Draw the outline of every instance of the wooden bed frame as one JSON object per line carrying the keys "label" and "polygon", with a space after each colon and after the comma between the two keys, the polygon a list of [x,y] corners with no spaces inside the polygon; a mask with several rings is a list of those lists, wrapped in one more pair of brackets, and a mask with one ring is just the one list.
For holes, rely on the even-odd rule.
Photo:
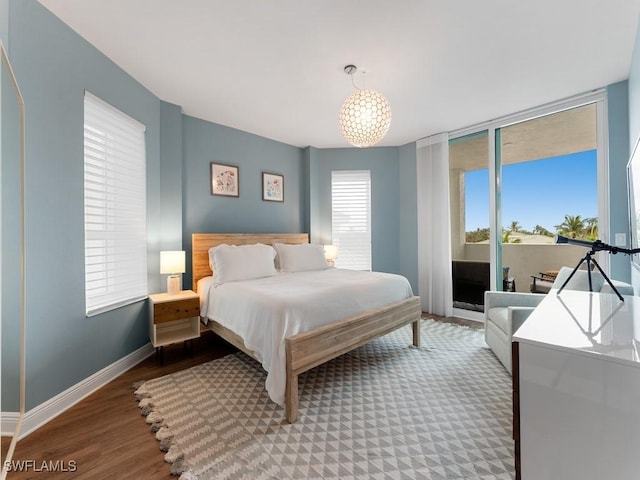
{"label": "wooden bed frame", "polygon": [[[413,346],[420,346],[420,329],[421,307],[419,297],[415,296],[405,300],[366,312],[289,337],[285,340],[286,368],[286,379],[285,402],[286,418],[289,423],[294,423],[298,417],[298,376],[306,371],[408,324],[413,323]],[[308,243],[308,234],[217,234],[197,233],[192,235],[192,264],[193,290],[197,291],[197,281],[212,274],[209,264],[208,249],[221,244],[242,245],[258,243],[269,244],[280,243],[297,244]],[[214,321],[209,321],[207,325],[211,330],[255,359],[255,353],[246,347],[241,337]]]}

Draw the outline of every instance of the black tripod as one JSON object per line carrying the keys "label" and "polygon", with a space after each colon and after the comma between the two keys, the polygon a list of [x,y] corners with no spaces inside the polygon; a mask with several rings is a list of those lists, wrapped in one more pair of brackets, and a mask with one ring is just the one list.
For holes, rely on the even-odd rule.
{"label": "black tripod", "polygon": [[[586,261],[589,286],[589,291],[593,292],[591,272],[592,270],[592,264],[597,268],[605,280],[609,285],[620,300],[624,302],[624,299],[597,262],[592,256],[599,250],[606,250],[606,248],[597,248],[602,245],[607,246],[602,244],[597,246],[596,246],[583,257],[560,288],[557,293],[559,295],[583,263]],[[593,244],[596,245],[597,241]]]}

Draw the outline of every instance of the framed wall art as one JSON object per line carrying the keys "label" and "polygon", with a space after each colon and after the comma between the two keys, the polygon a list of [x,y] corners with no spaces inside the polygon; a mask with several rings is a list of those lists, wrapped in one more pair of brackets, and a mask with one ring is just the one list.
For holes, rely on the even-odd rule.
{"label": "framed wall art", "polygon": [[239,167],[211,162],[210,166],[211,174],[211,194],[214,195],[237,197],[239,196]]}
{"label": "framed wall art", "polygon": [[262,175],[262,197],[264,201],[284,202],[284,176],[282,175],[263,172]]}

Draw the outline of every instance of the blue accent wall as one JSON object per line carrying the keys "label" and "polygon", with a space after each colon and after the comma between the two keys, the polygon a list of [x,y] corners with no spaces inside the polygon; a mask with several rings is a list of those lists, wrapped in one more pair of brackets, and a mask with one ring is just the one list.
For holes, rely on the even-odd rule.
{"label": "blue accent wall", "polygon": [[[607,106],[609,137],[609,195],[610,207],[609,211],[610,227],[609,239],[615,240],[615,233],[626,233],[628,247],[629,243],[629,227],[626,166],[629,158],[628,99],[628,81],[622,81],[607,87]],[[610,270],[612,278],[628,282],[632,281],[629,255],[610,255],[611,266]]]}
{"label": "blue accent wall", "polygon": [[9,48],[8,42],[9,40],[9,5],[8,0],[0,0],[0,40],[3,44],[6,50],[10,49]]}
{"label": "blue accent wall", "polygon": [[[183,115],[183,160],[184,164],[183,199],[183,245],[187,253],[187,258],[191,258],[190,246],[192,233],[204,232],[221,233],[297,233],[302,232],[305,222],[303,209],[304,197],[301,187],[304,183],[303,151],[299,148],[231,128]],[[210,162],[236,166],[239,170],[239,197],[215,196],[211,194]],[[284,175],[284,202],[262,201],[262,172]],[[188,265],[183,284],[187,286],[191,285],[191,266]]]}
{"label": "blue accent wall", "polygon": [[[161,216],[160,233],[160,250],[182,250],[183,188],[182,149],[182,115],[180,106],[160,101],[160,203]],[[159,271],[159,256],[157,262],[157,268],[148,265],[150,271]]]}
{"label": "blue accent wall", "polygon": [[20,103],[8,70],[3,61],[0,66],[0,87],[1,91],[0,112],[1,141],[0,164],[0,207],[1,211],[0,240],[1,253],[0,260],[1,269],[0,296],[1,300],[0,317],[0,338],[2,342],[0,364],[1,395],[0,406],[2,412],[15,412],[19,411],[21,323],[22,306],[21,285],[21,226],[22,208],[21,181]]}
{"label": "blue accent wall", "polygon": [[[84,93],[86,89],[146,125],[148,229],[149,233],[149,265],[159,254],[160,210],[160,168],[159,155],[160,133],[160,100],[66,26],[35,0],[11,0],[10,5],[12,62],[26,105],[26,265],[27,299],[26,346],[27,351],[26,390],[26,406],[29,410],[83,380],[148,342],[146,303],[142,302],[89,318],[85,318],[84,283],[83,141]],[[158,290],[160,281],[158,274],[149,276],[149,290]]]}
{"label": "blue accent wall", "polygon": [[410,281],[414,294],[418,294],[418,270],[417,253],[418,249],[417,214],[417,176],[416,153],[416,142],[399,147],[399,194],[398,217],[399,241],[399,272]]}
{"label": "blue accent wall", "polygon": [[366,149],[350,148],[326,149],[310,151],[310,179],[313,197],[311,201],[311,237],[314,242],[325,244],[331,243],[331,172],[335,170],[371,170],[371,191],[372,269],[377,271],[399,273],[399,160],[397,147],[379,147]]}

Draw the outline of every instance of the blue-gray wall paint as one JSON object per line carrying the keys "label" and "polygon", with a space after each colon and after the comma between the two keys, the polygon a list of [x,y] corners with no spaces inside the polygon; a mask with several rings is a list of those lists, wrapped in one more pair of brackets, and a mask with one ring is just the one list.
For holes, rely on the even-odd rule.
{"label": "blue-gray wall paint", "polygon": [[417,254],[418,248],[417,217],[417,176],[416,153],[416,142],[399,147],[399,210],[398,214],[399,222],[399,263],[400,273],[410,281],[414,294],[418,293],[418,269]]}
{"label": "blue-gray wall paint", "polygon": [[317,206],[312,201],[311,232],[313,241],[324,244],[331,243],[331,172],[335,170],[371,170],[371,191],[372,269],[377,271],[399,273],[399,163],[397,147],[378,147],[364,149],[352,148],[324,149],[313,152],[311,158],[311,185],[317,189]]}
{"label": "blue-gray wall paint", "polygon": [[321,204],[320,191],[317,179],[319,178],[318,169],[319,161],[318,161],[320,149],[312,147],[308,147],[303,150],[303,168],[306,175],[305,182],[305,194],[304,196],[307,208],[305,212],[305,225],[308,229],[311,243],[320,243],[324,244],[329,243],[329,240],[322,238],[322,233],[320,223],[320,206]]}
{"label": "blue-gray wall paint", "polygon": [[0,40],[8,52],[10,46],[8,45],[9,39],[9,5],[8,0],[0,0]]}
{"label": "blue-gray wall paint", "polygon": [[160,242],[161,250],[182,250],[182,221],[183,211],[182,194],[183,190],[182,133],[182,115],[180,106],[161,101],[160,106],[160,175],[161,209],[162,214],[160,236]]}
{"label": "blue-gray wall paint", "polygon": [[[279,232],[296,233],[303,231],[304,213],[301,207],[304,203],[302,188],[303,182],[303,151],[299,148],[231,128],[183,115],[183,160],[184,164],[183,201],[183,245],[187,253],[187,258],[191,258],[190,246],[192,233],[204,232],[227,233],[254,233],[258,232],[273,233]],[[210,162],[239,167],[239,197],[211,196]],[[262,172],[284,175],[284,202],[262,201]],[[183,285],[191,285],[191,268],[188,264]]]}
{"label": "blue-gray wall paint", "polygon": [[[10,0],[12,62],[26,104],[26,231],[27,322],[26,327],[27,371],[26,406],[29,410],[83,380],[148,342],[145,301],[91,318],[85,318],[84,283],[83,141],[83,101],[85,89],[146,125],[148,229],[150,233],[149,259],[157,258],[159,249],[160,214],[159,135],[160,101],[148,91],[34,0]],[[159,289],[159,274],[149,278],[150,290]]]}
{"label": "blue-gray wall paint", "polygon": [[[632,152],[634,147],[640,136],[640,18],[636,30],[636,34],[628,82],[629,139],[629,152]],[[640,291],[640,271],[634,264],[632,267],[632,281],[637,295]]]}
{"label": "blue-gray wall paint", "polygon": [[[607,105],[609,136],[609,195],[610,207],[609,211],[610,227],[609,239],[615,239],[615,233],[625,233],[628,241],[629,237],[629,225],[626,168],[629,156],[629,136],[628,121],[629,117],[628,98],[628,81],[622,81],[607,87]],[[630,260],[628,255],[610,255],[611,266],[610,270],[612,278],[629,282],[631,278]]]}
{"label": "blue-gray wall paint", "polygon": [[1,328],[0,389],[1,393],[0,406],[2,412],[17,412],[19,408],[21,324],[22,304],[21,287],[22,283],[21,270],[21,239],[22,225],[21,220],[22,212],[21,181],[20,103],[8,70],[2,61],[0,74],[1,102],[0,120],[1,132],[0,172],[1,188],[1,224],[0,229],[2,254],[1,259],[1,295],[0,324]]}

